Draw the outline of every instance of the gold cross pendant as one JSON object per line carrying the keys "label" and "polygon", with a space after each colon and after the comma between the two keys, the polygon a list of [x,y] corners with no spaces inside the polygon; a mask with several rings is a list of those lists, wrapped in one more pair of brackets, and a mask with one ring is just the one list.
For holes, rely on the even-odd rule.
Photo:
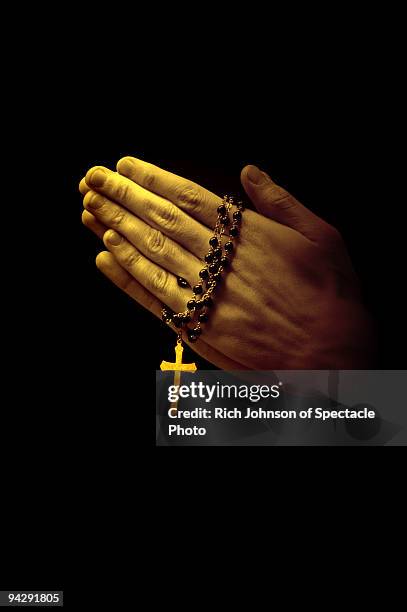
{"label": "gold cross pendant", "polygon": [[[181,379],[181,371],[190,372],[194,372],[198,369],[195,363],[191,363],[187,364],[182,363],[182,357],[184,348],[182,344],[182,340],[180,336],[179,336],[176,343],[175,350],[176,358],[175,363],[168,362],[163,360],[159,368],[163,371],[174,371],[174,386],[179,387]],[[171,402],[170,410],[173,412],[177,412],[177,407],[178,401]]]}

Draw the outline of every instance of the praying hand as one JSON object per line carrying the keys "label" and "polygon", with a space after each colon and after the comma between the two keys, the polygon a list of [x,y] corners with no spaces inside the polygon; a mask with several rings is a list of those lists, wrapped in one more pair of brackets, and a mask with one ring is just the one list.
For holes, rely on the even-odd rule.
{"label": "praying hand", "polygon": [[[245,209],[234,255],[216,294],[210,319],[203,326],[203,333],[190,345],[193,350],[217,367],[227,370],[250,369],[262,370],[281,369],[363,369],[371,366],[374,353],[373,323],[361,300],[359,284],[343,241],[338,231],[309,210],[255,166],[246,166],[241,173],[242,186],[257,211]],[[195,183],[138,159],[126,156],[117,163],[117,172],[101,167],[89,169],[79,188],[84,198],[83,224],[103,239],[106,249],[97,256],[96,265],[110,280],[140,304],[160,318],[163,304],[175,312],[183,311],[191,297],[191,288],[197,285],[222,202],[221,198]],[[179,276],[188,282],[179,284]],[[231,228],[225,227],[226,238]]]}

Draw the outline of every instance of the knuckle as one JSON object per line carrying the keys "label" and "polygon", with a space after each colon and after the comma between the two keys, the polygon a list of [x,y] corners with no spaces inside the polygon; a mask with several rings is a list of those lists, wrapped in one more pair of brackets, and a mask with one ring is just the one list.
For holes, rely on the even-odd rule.
{"label": "knuckle", "polygon": [[110,222],[112,226],[116,229],[121,227],[126,216],[126,214],[124,210],[117,207],[112,210],[111,215]]}
{"label": "knuckle", "polygon": [[151,277],[151,285],[152,289],[155,293],[162,294],[166,294],[168,286],[169,276],[167,272],[161,268],[158,268]]}
{"label": "knuckle", "polygon": [[143,187],[152,190],[155,184],[155,176],[153,170],[148,167],[146,167],[143,172],[142,183]]}
{"label": "knuckle", "polygon": [[172,205],[162,206],[159,211],[160,223],[166,230],[171,232],[176,229],[180,221],[180,217],[179,212],[176,206]]}
{"label": "knuckle", "polygon": [[129,201],[130,193],[130,185],[123,180],[116,185],[116,186],[114,191],[116,199],[121,202],[127,202]]}
{"label": "knuckle", "polygon": [[268,190],[268,198],[272,205],[281,209],[286,210],[291,208],[295,206],[296,202],[289,192],[288,192],[283,188],[277,185],[271,185]]}
{"label": "knuckle", "polygon": [[150,228],[147,234],[146,239],[146,244],[147,248],[152,254],[159,255],[163,254],[165,252],[166,248],[167,241],[165,236],[158,230]]}
{"label": "knuckle", "polygon": [[139,262],[140,258],[140,254],[135,250],[130,250],[124,253],[123,253],[121,258],[123,265],[127,268],[132,268]]}
{"label": "knuckle", "polygon": [[153,203],[151,199],[147,196],[148,197],[142,197],[140,200],[140,210],[142,210],[147,217],[152,217],[155,215],[156,207]]}
{"label": "knuckle", "polygon": [[177,202],[191,210],[195,210],[201,205],[202,199],[198,186],[193,183],[189,183],[180,185],[176,189],[176,198]]}

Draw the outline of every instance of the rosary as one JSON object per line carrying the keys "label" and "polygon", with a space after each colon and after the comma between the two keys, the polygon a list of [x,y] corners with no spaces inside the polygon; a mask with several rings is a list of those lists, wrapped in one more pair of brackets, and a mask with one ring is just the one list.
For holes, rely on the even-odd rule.
{"label": "rosary", "polygon": [[[199,273],[200,281],[193,288],[193,295],[186,305],[186,311],[175,313],[165,305],[162,309],[162,318],[165,323],[172,324],[179,329],[177,337],[176,352],[176,364],[162,361],[161,370],[175,370],[174,384],[179,386],[180,371],[196,371],[196,364],[182,364],[182,327],[186,332],[189,342],[196,342],[203,330],[201,326],[209,320],[209,313],[214,304],[212,295],[222,281],[222,273],[225,272],[230,263],[230,259],[234,250],[234,240],[239,234],[239,227],[244,209],[243,203],[239,200],[230,220],[230,211],[234,203],[233,197],[224,196],[222,204],[217,209],[218,214],[213,236],[209,240],[210,251],[204,257],[205,266]],[[187,281],[181,277],[177,277],[178,283],[181,287],[188,287]],[[227,240],[222,247],[222,237],[229,225]]]}

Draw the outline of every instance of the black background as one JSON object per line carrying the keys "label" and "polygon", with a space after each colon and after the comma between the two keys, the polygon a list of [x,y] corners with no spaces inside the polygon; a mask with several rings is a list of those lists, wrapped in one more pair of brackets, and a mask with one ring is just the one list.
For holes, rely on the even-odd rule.
{"label": "black background", "polygon": [[[360,30],[352,37],[352,20],[334,36],[330,25],[321,29],[317,44],[308,30],[307,41],[292,48],[297,32],[273,19],[272,33],[266,32],[259,50],[249,36],[257,33],[262,15],[251,13],[239,35],[230,24],[211,33],[193,23],[165,28],[167,34],[158,41],[156,18],[149,22],[155,35],[140,37],[140,25],[127,36],[120,22],[121,40],[113,43],[106,33],[113,24],[104,12],[99,31],[89,38],[89,29],[97,30],[96,24],[79,21],[58,46],[59,28],[35,54],[26,56],[24,69],[15,72],[19,88],[11,124],[15,149],[9,164],[16,175],[12,197],[4,199],[4,231],[12,246],[4,248],[3,284],[7,287],[4,320],[4,387],[10,392],[3,412],[2,451],[5,490],[13,491],[4,505],[4,519],[13,543],[7,554],[8,574],[28,581],[52,589],[75,585],[87,572],[101,547],[130,537],[123,526],[134,524],[134,498],[151,470],[144,447],[154,445],[154,371],[162,359],[172,358],[172,334],[102,277],[93,264],[100,243],[80,225],[81,201],[76,184],[92,164],[112,166],[122,155],[135,155],[193,179],[218,193],[238,190],[240,169],[248,162],[259,165],[309,207],[341,230],[361,279],[366,302],[379,324],[381,368],[405,368],[404,229],[405,225],[404,168],[397,147],[403,136],[397,54],[390,46],[384,58],[380,35],[367,42],[360,38]],[[113,505],[117,509],[111,524],[105,510]],[[282,33],[283,43],[274,41],[277,29]],[[73,548],[74,564],[66,560]],[[166,459],[165,474],[173,467]]]}

